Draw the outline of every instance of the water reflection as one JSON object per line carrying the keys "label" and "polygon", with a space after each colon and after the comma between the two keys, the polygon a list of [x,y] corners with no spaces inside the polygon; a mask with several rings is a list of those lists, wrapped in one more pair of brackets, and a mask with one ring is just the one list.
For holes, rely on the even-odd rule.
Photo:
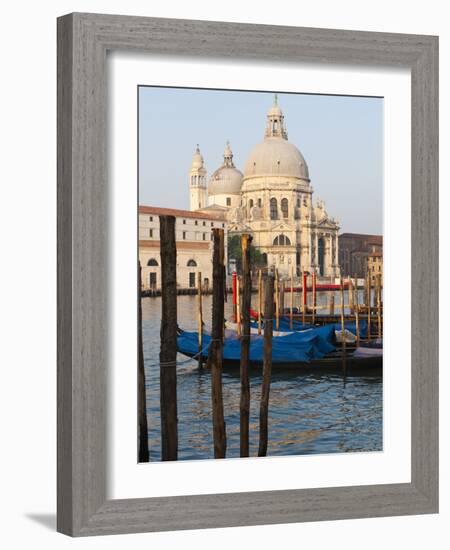
{"label": "water reflection", "polygon": [[[269,433],[268,456],[382,450],[382,381],[380,377],[347,377],[345,385],[342,376],[333,374],[313,374],[274,370],[272,377],[269,412]],[[207,370],[198,370],[197,363],[179,354],[180,365],[177,370],[178,404],[179,460],[213,458],[210,376]],[[146,387],[150,456],[150,460],[160,460],[159,362],[160,298],[144,298],[143,303],[143,336],[146,378]],[[223,388],[224,406],[227,435],[227,457],[239,457],[239,399],[240,385],[238,371],[223,372]],[[251,370],[250,449],[251,456],[257,456],[259,428],[259,404],[261,384],[261,375],[259,371]],[[178,324],[186,330],[196,330],[195,297],[181,295],[178,299]],[[204,297],[204,318],[206,326],[210,328],[211,297]],[[318,303],[326,303],[326,293],[318,293]],[[230,301],[225,304],[225,315],[230,316],[231,305]]]}

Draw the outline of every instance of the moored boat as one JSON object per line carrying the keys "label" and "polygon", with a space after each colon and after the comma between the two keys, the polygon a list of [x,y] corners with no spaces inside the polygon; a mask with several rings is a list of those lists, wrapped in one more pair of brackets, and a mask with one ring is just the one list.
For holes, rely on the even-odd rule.
{"label": "moored boat", "polygon": [[[362,352],[360,347],[344,350],[336,347],[335,342],[334,325],[328,325],[282,336],[274,336],[272,340],[272,368],[288,368],[304,370],[315,370],[342,372],[345,363],[345,369],[348,374],[364,373],[368,371],[374,371],[381,375],[382,361],[382,349],[372,353]],[[178,351],[188,357],[199,358],[206,362],[208,358],[208,353],[211,336],[203,334],[203,345],[200,355],[198,349],[198,332],[192,332],[180,331],[177,340]],[[236,333],[232,335],[228,333],[223,346],[223,360],[224,368],[231,368],[239,366],[241,349],[240,340]],[[250,356],[249,365],[253,368],[261,368],[263,363],[264,340],[262,336],[252,334],[250,338]]]}

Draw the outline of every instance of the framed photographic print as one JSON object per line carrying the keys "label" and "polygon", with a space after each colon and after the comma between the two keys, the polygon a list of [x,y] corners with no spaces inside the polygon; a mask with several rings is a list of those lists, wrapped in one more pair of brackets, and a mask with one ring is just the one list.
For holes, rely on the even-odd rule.
{"label": "framed photographic print", "polygon": [[73,536],[263,524],[438,512],[437,289],[438,42],[437,37],[71,13],[58,22],[58,530]]}

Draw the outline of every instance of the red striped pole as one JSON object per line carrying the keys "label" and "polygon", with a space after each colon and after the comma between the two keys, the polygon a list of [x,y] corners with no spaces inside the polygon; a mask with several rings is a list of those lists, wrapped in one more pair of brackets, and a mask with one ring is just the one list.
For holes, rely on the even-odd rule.
{"label": "red striped pole", "polygon": [[304,270],[303,273],[303,304],[305,309],[306,309],[307,301],[307,274]]}

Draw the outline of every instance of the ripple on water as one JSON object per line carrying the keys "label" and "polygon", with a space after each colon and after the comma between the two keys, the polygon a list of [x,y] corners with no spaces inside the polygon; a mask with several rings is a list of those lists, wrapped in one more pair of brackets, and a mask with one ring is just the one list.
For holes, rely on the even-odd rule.
{"label": "ripple on water", "polygon": [[[274,371],[271,384],[269,412],[269,437],[268,456],[382,451],[382,380],[378,377],[348,377],[344,386],[342,377],[337,375],[321,375]],[[190,361],[177,368],[179,459],[186,460],[213,458],[210,375],[206,370],[198,371],[196,362]],[[159,351],[160,299],[148,298],[143,300],[143,334],[146,380],[146,397],[149,431],[150,460],[160,460],[159,368],[157,363]],[[223,372],[223,392],[227,439],[227,458],[239,457],[239,413],[240,383],[238,373]],[[257,453],[259,430],[259,402],[261,390],[261,374],[257,371],[251,371],[250,450],[253,457]],[[195,307],[195,297],[181,296],[178,300],[178,324],[188,330],[196,330]],[[211,297],[204,297],[205,322],[208,327],[211,304]],[[229,301],[226,305],[226,316],[229,315],[231,305]],[[178,359],[185,362],[185,357],[179,354]]]}

